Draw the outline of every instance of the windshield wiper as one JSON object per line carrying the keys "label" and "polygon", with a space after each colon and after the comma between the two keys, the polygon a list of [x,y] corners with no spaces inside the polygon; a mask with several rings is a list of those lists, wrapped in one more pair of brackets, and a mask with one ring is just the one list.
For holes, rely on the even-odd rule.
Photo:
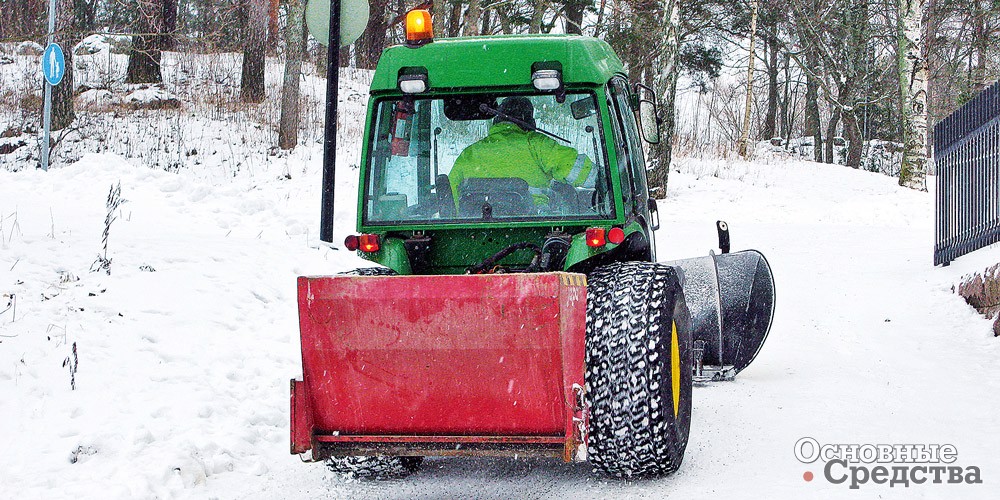
{"label": "windshield wiper", "polygon": [[572,142],[557,135],[542,129],[495,109],[490,108],[487,104],[480,104],[479,108],[481,112],[488,113],[492,115],[511,122],[526,130],[539,132],[553,138],[569,144]]}

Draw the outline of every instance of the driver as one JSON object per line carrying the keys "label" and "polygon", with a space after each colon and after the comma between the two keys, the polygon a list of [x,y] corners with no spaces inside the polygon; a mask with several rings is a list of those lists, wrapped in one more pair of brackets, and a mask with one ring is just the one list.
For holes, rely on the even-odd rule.
{"label": "driver", "polygon": [[466,147],[456,160],[449,175],[455,200],[460,198],[459,187],[465,178],[520,178],[525,180],[536,205],[547,205],[549,201],[549,186],[554,181],[565,182],[575,187],[594,186],[597,172],[591,160],[571,147],[562,145],[546,135],[520,126],[505,118],[505,115],[535,127],[534,110],[530,100],[520,96],[512,96],[504,99],[499,106],[499,112],[486,137]]}

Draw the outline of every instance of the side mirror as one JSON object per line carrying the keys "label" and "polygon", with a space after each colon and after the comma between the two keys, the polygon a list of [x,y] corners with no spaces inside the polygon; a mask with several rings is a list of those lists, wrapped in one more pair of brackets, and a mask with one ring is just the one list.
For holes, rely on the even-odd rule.
{"label": "side mirror", "polygon": [[659,126],[661,122],[658,116],[658,112],[655,93],[651,88],[642,84],[636,83],[633,88],[635,95],[638,100],[638,116],[639,126],[644,140],[651,144],[658,144],[660,141],[660,135]]}
{"label": "side mirror", "polygon": [[570,105],[572,115],[576,120],[580,120],[596,113],[596,104],[595,99],[591,96],[587,96],[580,99],[573,101]]}
{"label": "side mirror", "polygon": [[640,127],[642,134],[644,140],[651,144],[658,144],[660,141],[660,132],[659,128],[660,122],[655,101],[640,100],[639,105],[639,115]]}

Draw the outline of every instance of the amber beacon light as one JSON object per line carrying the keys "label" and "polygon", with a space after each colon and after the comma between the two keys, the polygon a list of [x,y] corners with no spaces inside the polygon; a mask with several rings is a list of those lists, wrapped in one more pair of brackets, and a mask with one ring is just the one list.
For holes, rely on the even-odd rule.
{"label": "amber beacon light", "polygon": [[431,42],[433,37],[433,32],[430,12],[427,10],[416,9],[408,12],[406,18],[406,38],[407,44],[413,46],[420,45]]}

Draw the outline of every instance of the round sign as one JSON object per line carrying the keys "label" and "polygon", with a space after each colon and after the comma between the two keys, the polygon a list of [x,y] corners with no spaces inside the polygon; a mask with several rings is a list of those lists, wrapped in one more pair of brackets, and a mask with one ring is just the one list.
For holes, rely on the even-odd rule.
{"label": "round sign", "polygon": [[52,43],[47,46],[42,56],[41,65],[44,78],[52,86],[58,85],[61,81],[66,71],[65,59],[64,54],[61,48],[58,44]]}
{"label": "round sign", "polygon": [[[369,0],[341,0],[340,18],[341,22],[340,33],[341,46],[349,45],[358,39],[365,29],[369,20]],[[306,9],[306,21],[309,33],[321,43],[325,45],[329,45],[329,36],[330,0],[309,0]]]}

